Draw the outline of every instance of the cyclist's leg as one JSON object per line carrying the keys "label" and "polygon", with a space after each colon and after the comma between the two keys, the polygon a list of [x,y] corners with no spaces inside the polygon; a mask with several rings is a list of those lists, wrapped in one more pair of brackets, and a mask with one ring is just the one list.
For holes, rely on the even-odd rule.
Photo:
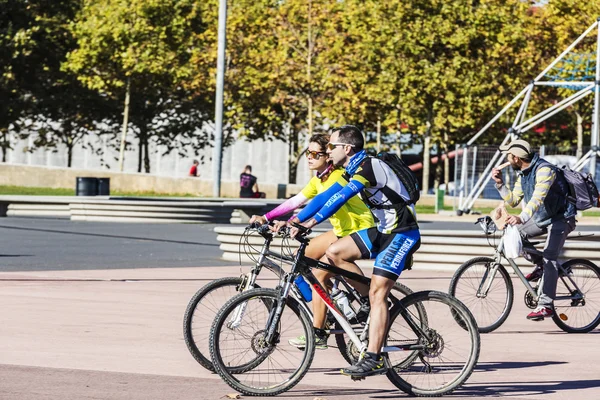
{"label": "cyclist's leg", "polygon": [[420,233],[418,229],[388,235],[373,231],[367,232],[360,231],[352,235],[358,247],[360,247],[364,258],[376,256],[375,264],[369,294],[371,306],[369,333],[369,341],[367,354],[354,365],[350,367],[342,369],[342,374],[358,377],[364,377],[379,374],[386,372],[384,361],[380,354],[385,337],[387,324],[389,319],[387,297],[390,291],[409,258],[420,246]]}
{"label": "cyclist's leg", "polygon": [[376,354],[380,353],[385,337],[387,322],[388,324],[388,309],[387,298],[394,284],[403,270],[407,262],[415,251],[420,247],[420,233],[418,229],[410,230],[410,231],[388,235],[382,235],[379,243],[381,250],[376,258],[374,268],[370,290],[371,316],[369,330],[369,340],[368,351]]}
{"label": "cyclist's leg", "polygon": [[[353,233],[349,236],[343,237],[329,247],[326,252],[324,261],[343,269],[362,275],[364,275],[362,271],[354,262],[356,260],[370,257],[363,257],[363,253],[356,242],[355,236],[362,232],[377,228],[371,228]],[[349,280],[355,289],[359,291],[362,296],[367,296],[369,292],[369,287],[361,283]]]}
{"label": "cyclist's leg", "polygon": [[[538,227],[534,220],[530,219],[524,224],[518,225],[518,229],[522,237],[527,239],[539,236],[546,233],[547,229]],[[543,265],[543,259],[540,255],[526,253],[526,258],[531,262],[536,265]]]}
{"label": "cyclist's leg", "polygon": [[[339,240],[332,230],[318,236],[311,240],[305,252],[305,255],[310,258],[317,259],[322,259],[327,249],[332,244]],[[324,329],[327,313],[327,307],[320,297],[318,296],[313,288],[312,304],[313,310],[313,324],[315,328]],[[323,287],[329,291],[331,288],[331,278],[333,275],[321,270],[315,269],[312,271]]]}
{"label": "cyclist's leg", "polygon": [[553,307],[553,303],[556,293],[556,289],[558,277],[558,256],[564,245],[567,236],[575,227],[574,217],[564,220],[555,221],[549,228],[548,235],[543,253],[544,265],[544,276],[542,292],[538,301],[538,306],[549,307]]}

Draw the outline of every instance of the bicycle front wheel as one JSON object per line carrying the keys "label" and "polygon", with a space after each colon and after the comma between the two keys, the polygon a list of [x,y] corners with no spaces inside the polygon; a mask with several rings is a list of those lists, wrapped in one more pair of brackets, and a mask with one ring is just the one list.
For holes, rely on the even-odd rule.
{"label": "bicycle front wheel", "polygon": [[[464,383],[472,373],[479,357],[480,347],[480,337],[475,320],[465,305],[455,298],[444,293],[435,291],[423,291],[412,294],[404,299],[392,310],[389,329],[385,344],[389,350],[387,354],[388,369],[387,376],[393,384],[406,393],[417,396],[439,396],[450,393]],[[419,312],[414,310],[425,309],[427,319],[423,320]],[[406,350],[412,348],[415,354],[411,357],[406,357]],[[392,351],[395,346],[400,351]]]}
{"label": "bicycle front wheel", "polygon": [[[314,356],[315,346],[313,329],[311,320],[295,299],[288,297],[279,320],[274,320],[275,311],[281,301],[278,290],[260,288],[244,291],[227,302],[219,312],[211,329],[210,342],[211,357],[216,371],[228,385],[237,391],[247,395],[262,396],[273,396],[289,390],[301,380],[308,370]],[[306,346],[300,350],[287,342],[300,335],[306,336]],[[266,332],[275,323],[275,339],[269,343],[266,339]]]}
{"label": "bicycle front wheel", "polygon": [[[488,257],[477,257],[466,262],[458,268],[451,280],[448,293],[458,299],[467,306],[476,320],[480,333],[490,333],[502,325],[508,316],[513,304],[514,290],[510,276],[504,267]],[[497,265],[495,276],[491,277],[492,269]]]}
{"label": "bicycle front wheel", "polygon": [[600,324],[600,270],[595,264],[588,260],[582,259],[573,259],[562,264],[562,268],[572,272],[567,275],[558,277],[556,296],[554,303],[555,312],[553,319],[557,326],[564,331],[570,333],[588,333]]}

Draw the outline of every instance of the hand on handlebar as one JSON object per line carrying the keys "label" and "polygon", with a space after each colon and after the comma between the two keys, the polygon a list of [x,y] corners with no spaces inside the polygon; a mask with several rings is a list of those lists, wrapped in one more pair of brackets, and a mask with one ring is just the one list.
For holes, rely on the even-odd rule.
{"label": "hand on handlebar", "polygon": [[307,235],[311,233],[311,228],[316,224],[313,219],[312,219],[301,224],[300,224],[293,222],[291,222],[292,227],[290,231],[290,235],[293,239],[300,235]]}
{"label": "hand on handlebar", "polygon": [[272,226],[270,227],[271,231],[275,233],[279,233],[283,231],[281,230],[286,227],[287,223],[288,222],[283,221],[275,220],[273,221],[272,222]]}
{"label": "hand on handlebar", "polygon": [[523,222],[519,216],[516,216],[512,215],[508,217],[505,222],[509,225],[514,225],[523,224]]}
{"label": "hand on handlebar", "polygon": [[256,223],[260,225],[263,225],[267,223],[268,222],[266,218],[264,216],[256,215],[252,215],[252,216],[249,221],[249,224],[253,224]]}

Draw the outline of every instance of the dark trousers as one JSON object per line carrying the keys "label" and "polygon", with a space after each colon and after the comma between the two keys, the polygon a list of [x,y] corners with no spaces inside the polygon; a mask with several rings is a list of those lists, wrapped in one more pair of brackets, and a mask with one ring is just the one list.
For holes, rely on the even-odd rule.
{"label": "dark trousers", "polygon": [[543,282],[542,293],[537,305],[548,307],[552,307],[556,292],[558,276],[558,264],[557,259],[564,245],[566,238],[575,228],[575,216],[567,219],[562,219],[554,222],[549,226],[541,228],[536,225],[532,218],[524,224],[519,226],[519,230],[522,236],[528,238],[539,236],[548,232],[548,234],[542,256],[535,255],[531,255],[532,261],[537,265],[543,265]]}

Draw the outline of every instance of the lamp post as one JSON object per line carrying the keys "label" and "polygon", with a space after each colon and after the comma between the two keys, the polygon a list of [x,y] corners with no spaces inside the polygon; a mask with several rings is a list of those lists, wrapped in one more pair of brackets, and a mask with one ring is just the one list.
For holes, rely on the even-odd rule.
{"label": "lamp post", "polygon": [[220,0],[219,5],[218,30],[218,46],[217,69],[216,87],[215,108],[215,139],[213,151],[213,197],[220,197],[221,187],[222,146],[223,105],[223,95],[225,66],[226,32],[227,0]]}

